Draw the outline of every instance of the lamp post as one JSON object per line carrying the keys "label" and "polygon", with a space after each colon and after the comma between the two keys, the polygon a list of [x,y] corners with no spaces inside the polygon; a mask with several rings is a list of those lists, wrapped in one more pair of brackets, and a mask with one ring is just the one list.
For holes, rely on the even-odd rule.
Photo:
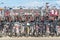
{"label": "lamp post", "polygon": [[[0,11],[0,13],[3,17],[4,11],[4,10],[1,6]],[[0,2],[0,5],[6,4],[4,2]]]}
{"label": "lamp post", "polygon": [[46,15],[47,14],[49,13],[48,9],[49,11],[49,7],[48,4],[50,3],[46,3],[46,9],[45,7],[46,11]]}
{"label": "lamp post", "polygon": [[42,10],[43,6],[38,8],[40,10],[39,14],[40,12],[40,16],[43,16],[43,11]]}

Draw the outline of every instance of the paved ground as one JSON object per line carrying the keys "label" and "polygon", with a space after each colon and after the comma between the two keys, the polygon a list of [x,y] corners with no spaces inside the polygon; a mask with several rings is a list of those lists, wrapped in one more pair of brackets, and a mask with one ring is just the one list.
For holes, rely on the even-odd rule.
{"label": "paved ground", "polygon": [[60,40],[60,37],[1,37],[0,40]]}

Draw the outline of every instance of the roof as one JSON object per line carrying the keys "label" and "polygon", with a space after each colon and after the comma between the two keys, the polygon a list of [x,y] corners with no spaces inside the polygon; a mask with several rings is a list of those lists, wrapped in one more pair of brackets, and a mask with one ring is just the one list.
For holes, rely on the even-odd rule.
{"label": "roof", "polygon": [[3,8],[0,8],[0,10],[3,10]]}

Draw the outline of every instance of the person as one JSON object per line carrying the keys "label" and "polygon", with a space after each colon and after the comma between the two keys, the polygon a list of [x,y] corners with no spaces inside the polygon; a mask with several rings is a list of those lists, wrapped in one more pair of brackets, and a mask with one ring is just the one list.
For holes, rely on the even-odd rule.
{"label": "person", "polygon": [[17,15],[16,17],[15,15],[14,22],[18,22],[19,21],[19,17]]}
{"label": "person", "polygon": [[56,27],[58,24],[57,25],[58,19],[58,17],[55,17],[54,20],[54,30],[55,36],[57,34],[57,30]]}
{"label": "person", "polygon": [[9,36],[12,36],[12,32],[13,26],[13,20],[11,16],[10,15],[9,19],[8,23],[9,21]]}
{"label": "person", "polygon": [[3,27],[1,17],[0,20],[0,34],[2,31]]}

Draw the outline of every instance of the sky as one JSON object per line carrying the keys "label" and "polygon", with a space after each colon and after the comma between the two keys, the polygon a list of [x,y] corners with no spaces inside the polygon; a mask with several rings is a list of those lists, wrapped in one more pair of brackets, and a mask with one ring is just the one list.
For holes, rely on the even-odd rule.
{"label": "sky", "polygon": [[49,4],[49,6],[54,6],[55,5],[58,9],[60,6],[60,0],[0,0],[0,7],[5,7],[3,6],[11,7],[24,6],[28,8],[31,7],[35,7],[40,6],[38,7],[45,6],[45,3],[48,2]]}

